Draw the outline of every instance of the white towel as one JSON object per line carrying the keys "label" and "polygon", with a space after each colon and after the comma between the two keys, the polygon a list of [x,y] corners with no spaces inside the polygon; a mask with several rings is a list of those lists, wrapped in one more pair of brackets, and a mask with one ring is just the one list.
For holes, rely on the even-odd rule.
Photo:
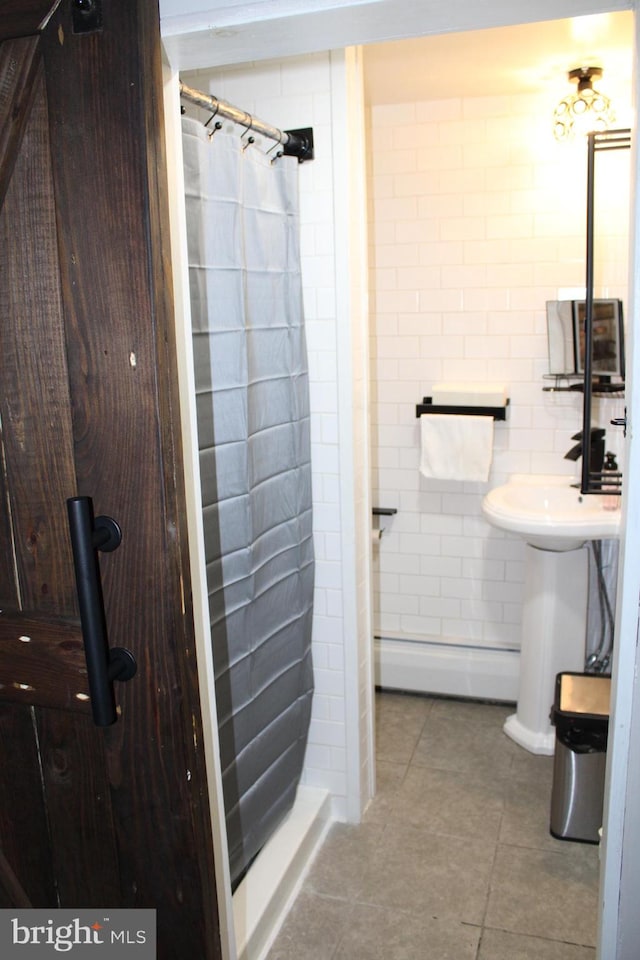
{"label": "white towel", "polygon": [[470,481],[488,481],[492,457],[494,421],[491,416],[475,416],[423,414],[421,418],[421,452],[420,471],[423,476],[435,479]]}

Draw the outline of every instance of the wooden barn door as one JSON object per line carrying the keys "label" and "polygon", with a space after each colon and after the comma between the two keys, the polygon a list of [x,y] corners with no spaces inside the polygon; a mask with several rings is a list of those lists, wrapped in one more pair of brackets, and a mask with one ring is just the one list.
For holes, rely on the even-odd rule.
{"label": "wooden barn door", "polygon": [[[165,195],[158,12],[153,0],[0,0],[0,771],[0,906],[156,907],[160,960],[220,957],[209,806],[204,765],[186,547]],[[96,727],[87,677],[66,501],[89,497],[95,513],[115,518],[123,534],[119,548],[98,554],[109,646],[127,648],[138,663],[136,675],[126,683],[115,681],[116,722]]]}

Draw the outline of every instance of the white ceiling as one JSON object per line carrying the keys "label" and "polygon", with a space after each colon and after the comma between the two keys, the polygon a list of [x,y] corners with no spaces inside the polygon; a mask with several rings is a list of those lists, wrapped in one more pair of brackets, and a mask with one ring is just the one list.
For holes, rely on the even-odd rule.
{"label": "white ceiling", "polygon": [[462,96],[478,96],[549,91],[561,96],[576,88],[567,80],[567,72],[575,66],[603,66],[603,78],[594,85],[604,93],[615,96],[622,92],[630,99],[632,67],[633,14],[629,11],[583,17],[372,44],[364,47],[366,102],[375,104],[394,103]]}
{"label": "white ceiling", "polygon": [[402,38],[441,35],[459,31],[580,16],[597,13],[603,9],[628,11],[636,6],[636,0],[160,0],[161,24],[166,56],[173,69],[181,71],[286,57]]}

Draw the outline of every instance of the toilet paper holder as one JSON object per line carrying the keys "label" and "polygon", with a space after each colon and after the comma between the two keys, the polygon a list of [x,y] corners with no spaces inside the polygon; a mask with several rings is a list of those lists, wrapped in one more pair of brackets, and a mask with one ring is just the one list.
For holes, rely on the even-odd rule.
{"label": "toilet paper holder", "polygon": [[[393,516],[398,512],[397,508],[373,507],[372,512],[373,517],[388,516]],[[371,533],[373,543],[377,542],[380,540],[385,529],[384,527],[373,527]]]}

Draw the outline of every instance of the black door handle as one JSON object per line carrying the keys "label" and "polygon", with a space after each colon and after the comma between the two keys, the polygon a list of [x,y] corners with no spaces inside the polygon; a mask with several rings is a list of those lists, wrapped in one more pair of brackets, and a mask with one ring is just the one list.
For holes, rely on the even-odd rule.
{"label": "black door handle", "polygon": [[117,716],[113,686],[113,680],[127,681],[135,675],[137,666],[133,653],[123,648],[109,649],[97,551],[109,552],[116,549],[121,543],[121,531],[116,521],[109,517],[101,516],[94,518],[92,499],[86,496],[67,499],[70,535],[71,541],[92,711],[95,724],[102,727],[115,723]]}

